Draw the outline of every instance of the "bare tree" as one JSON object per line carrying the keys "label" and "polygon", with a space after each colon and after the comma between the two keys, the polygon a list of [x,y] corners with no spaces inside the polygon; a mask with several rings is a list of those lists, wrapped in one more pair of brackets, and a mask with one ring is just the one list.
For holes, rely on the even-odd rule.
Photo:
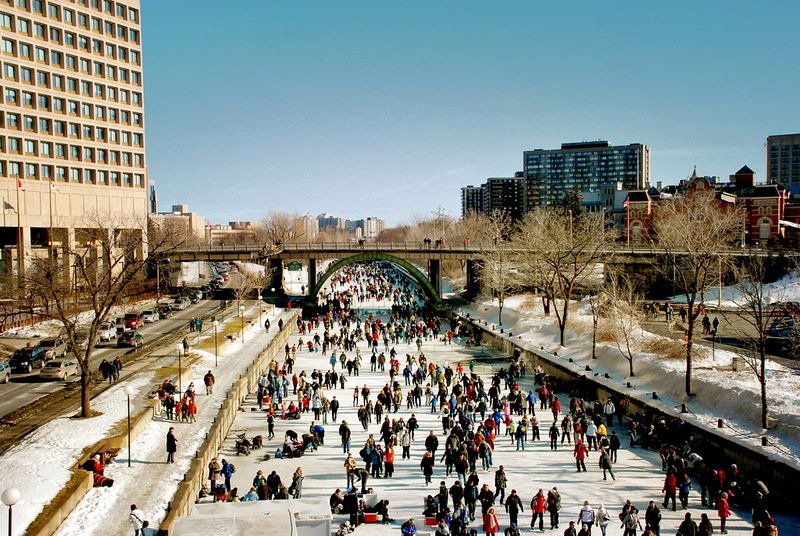
{"label": "bare tree", "polygon": [[658,245],[665,250],[665,258],[658,265],[666,277],[673,280],[686,300],[688,311],[686,334],[686,366],[685,389],[687,395],[692,395],[692,352],[695,323],[701,306],[705,300],[705,291],[715,280],[727,271],[729,257],[722,255],[723,251],[729,248],[736,238],[743,221],[742,212],[732,205],[716,199],[713,191],[695,191],[674,200],[665,202],[657,207],[654,216],[654,230]]}
{"label": "bare tree", "polygon": [[263,220],[263,224],[259,230],[259,233],[262,237],[262,241],[271,244],[281,244],[296,241],[305,237],[305,233],[300,228],[297,223],[301,216],[295,213],[270,212]]}
{"label": "bare tree", "polygon": [[641,293],[637,291],[636,286],[629,278],[621,275],[613,274],[603,291],[603,311],[615,332],[614,342],[621,355],[628,361],[630,377],[635,376],[634,369],[634,350],[633,346],[635,332],[641,329],[641,323],[643,311]]}
{"label": "bare tree", "polygon": [[772,299],[769,288],[765,283],[767,272],[764,258],[750,254],[740,264],[734,267],[735,278],[739,296],[735,301],[739,311],[722,313],[728,328],[732,330],[743,344],[742,359],[753,372],[760,385],[761,413],[760,417],[762,429],[766,430],[768,426],[767,373],[767,338],[771,328],[782,318],[774,315],[770,303]]}
{"label": "bare tree", "polygon": [[[91,416],[90,391],[92,380],[92,359],[99,329],[114,307],[121,304],[140,289],[139,284],[143,278],[147,255],[167,255],[171,249],[182,244],[167,233],[155,233],[152,241],[146,231],[146,222],[122,220],[109,215],[94,215],[86,218],[85,227],[75,231],[75,238],[62,245],[59,257],[35,259],[22,284],[33,294],[50,303],[53,314],[62,325],[69,348],[74,352],[81,369],[81,417]],[[93,314],[88,326],[79,325],[76,304]]]}
{"label": "bare tree", "polygon": [[255,290],[256,295],[260,295],[262,290],[268,283],[269,279],[267,275],[266,270],[263,266],[240,262],[235,262],[238,272],[237,276],[238,284],[232,287],[234,294],[238,302],[250,298]]}
{"label": "bare tree", "polygon": [[565,347],[565,331],[569,321],[570,304],[579,286],[587,284],[596,265],[609,255],[607,249],[611,237],[600,214],[588,213],[582,214],[551,208],[540,207],[528,213],[521,223],[516,242],[527,267],[525,273],[530,284],[540,289],[548,302],[553,302],[560,334],[560,344]]}
{"label": "bare tree", "polygon": [[515,257],[510,246],[510,238],[514,229],[512,220],[505,211],[495,210],[486,220],[486,224],[481,230],[481,244],[483,244],[484,263],[481,272],[480,278],[483,285],[498,302],[498,324],[502,326],[502,315],[505,299],[518,286],[518,279],[513,269]]}

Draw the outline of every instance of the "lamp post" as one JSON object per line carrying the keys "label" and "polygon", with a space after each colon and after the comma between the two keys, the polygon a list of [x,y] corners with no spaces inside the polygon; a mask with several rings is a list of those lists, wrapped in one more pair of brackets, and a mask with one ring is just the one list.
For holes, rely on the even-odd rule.
{"label": "lamp post", "polygon": [[176,347],[178,354],[178,372],[179,392],[182,396],[183,391],[182,390],[182,356],[184,348],[182,343],[176,343]]}
{"label": "lamp post", "polygon": [[244,342],[244,334],[243,330],[244,324],[244,312],[245,308],[244,304],[239,306],[240,316],[240,326],[241,338],[243,344]]}
{"label": "lamp post", "polygon": [[258,303],[259,309],[259,326],[263,325],[262,324],[262,316],[263,302],[264,296],[259,293],[258,297],[259,299],[259,305]]}
{"label": "lamp post", "polygon": [[0,499],[4,505],[8,506],[8,536],[12,536],[12,507],[19,501],[21,497],[21,493],[17,488],[11,487],[3,491]]}
{"label": "lamp post", "polygon": [[214,330],[215,353],[215,368],[218,364],[218,347],[217,330],[219,325],[219,321],[215,319],[212,323]]}
{"label": "lamp post", "polygon": [[127,397],[127,437],[128,459],[128,467],[131,467],[131,403],[131,397],[134,391],[131,385],[125,385],[125,393]]}

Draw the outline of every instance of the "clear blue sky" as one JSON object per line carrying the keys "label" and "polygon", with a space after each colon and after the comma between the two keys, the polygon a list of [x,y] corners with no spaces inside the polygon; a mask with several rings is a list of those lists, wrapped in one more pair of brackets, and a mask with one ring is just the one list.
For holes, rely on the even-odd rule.
{"label": "clear blue sky", "polygon": [[800,69],[797,62],[800,3],[795,0],[760,2],[728,1],[612,2],[562,2],[346,1],[142,0],[147,151],[150,178],[157,183],[161,208],[182,201],[214,223],[261,218],[269,211],[330,213],[352,219],[375,215],[392,225],[430,216],[440,205],[451,217],[460,215],[460,187],[521,170],[523,149],[558,147],[564,141],[606,139],[618,144],[641,142],[651,146],[651,180],[670,184],[690,174],[695,163],[700,174],[727,176],[746,163],[765,180],[765,138],[770,134],[800,132]]}

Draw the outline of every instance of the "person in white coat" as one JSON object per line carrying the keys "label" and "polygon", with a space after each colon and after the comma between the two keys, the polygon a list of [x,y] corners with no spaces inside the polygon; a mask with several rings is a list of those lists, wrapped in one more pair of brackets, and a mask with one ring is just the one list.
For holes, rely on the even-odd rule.
{"label": "person in white coat", "polygon": [[144,526],[146,519],[145,514],[138,508],[136,504],[131,504],[129,518],[129,522],[132,526],[134,530],[134,536],[142,536],[142,529]]}

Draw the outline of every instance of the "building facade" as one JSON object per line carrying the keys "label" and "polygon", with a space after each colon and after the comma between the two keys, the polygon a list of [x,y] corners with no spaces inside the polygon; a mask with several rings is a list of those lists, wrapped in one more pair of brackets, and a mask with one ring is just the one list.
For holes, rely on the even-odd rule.
{"label": "building facade", "polygon": [[525,184],[525,211],[538,206],[560,205],[568,193],[601,192],[607,184],[621,183],[623,190],[646,190],[649,186],[650,161],[649,146],[637,143],[621,146],[613,146],[607,141],[593,141],[595,142],[563,143],[560,149],[547,150],[539,149],[523,152],[523,165]]}
{"label": "building facade", "polygon": [[800,133],[797,134],[775,135],[767,137],[767,164],[766,183],[773,184],[791,185],[800,184]]}
{"label": "building facade", "polygon": [[144,239],[148,209],[148,184],[145,153],[140,0],[0,0],[0,194],[3,198],[3,223],[0,235],[4,269],[12,273],[24,268],[30,257],[52,256],[83,242],[86,229],[108,224],[108,231],[137,233]]}
{"label": "building facade", "polygon": [[471,185],[461,188],[461,214],[463,218],[471,214],[483,213],[483,189],[481,186],[477,187]]}
{"label": "building facade", "polygon": [[525,199],[524,195],[525,183],[521,173],[517,176],[505,178],[488,178],[486,182],[482,187],[483,193],[483,207],[485,214],[490,215],[496,211],[503,211],[513,219],[521,219],[525,212]]}

